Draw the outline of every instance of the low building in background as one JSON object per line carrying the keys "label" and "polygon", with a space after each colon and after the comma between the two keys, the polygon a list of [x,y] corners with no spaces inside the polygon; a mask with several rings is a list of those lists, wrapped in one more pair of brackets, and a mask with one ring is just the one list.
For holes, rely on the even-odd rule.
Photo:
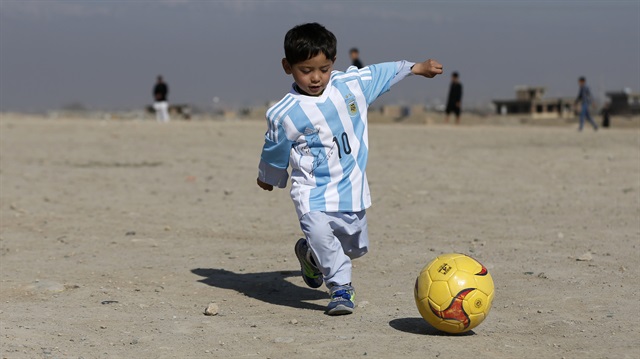
{"label": "low building in background", "polygon": [[633,93],[628,87],[622,91],[617,91],[607,92],[606,95],[609,100],[609,113],[612,115],[636,115],[640,114],[640,93]]}
{"label": "low building in background", "polygon": [[516,95],[516,99],[498,100],[493,100],[496,109],[496,113],[502,115],[527,115],[536,118],[572,118],[576,116],[573,107],[575,99],[571,97],[544,98],[545,87],[517,86],[515,89]]}

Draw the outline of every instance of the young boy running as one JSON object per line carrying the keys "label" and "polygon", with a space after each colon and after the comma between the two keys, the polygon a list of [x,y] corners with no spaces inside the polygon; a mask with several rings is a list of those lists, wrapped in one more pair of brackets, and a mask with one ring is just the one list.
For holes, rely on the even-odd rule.
{"label": "young boy running", "polygon": [[301,266],[303,279],[309,287],[319,288],[324,282],[330,291],[331,300],[327,308],[327,315],[349,314],[353,312],[355,291],[351,284],[351,260],[367,254],[369,243],[366,210],[371,204],[366,172],[369,145],[367,116],[368,106],[392,86],[410,74],[421,75],[430,78],[442,73],[442,65],[433,60],[417,63],[402,61],[377,64],[358,69],[352,66],[346,72],[332,71],[336,56],[337,41],[334,35],[319,23],[298,25],[287,32],[284,43],[285,53],[282,63],[285,73],[293,77],[294,83],[289,93],[266,112],[268,126],[260,161],[257,183],[262,189],[272,191],[274,186],[285,189],[288,178],[287,167],[291,166],[291,196],[305,237],[296,242],[295,252]]}

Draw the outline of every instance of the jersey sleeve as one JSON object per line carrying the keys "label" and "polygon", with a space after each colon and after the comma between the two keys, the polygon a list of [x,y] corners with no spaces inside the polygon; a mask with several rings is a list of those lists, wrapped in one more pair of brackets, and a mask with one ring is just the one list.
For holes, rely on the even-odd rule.
{"label": "jersey sleeve", "polygon": [[293,142],[288,139],[281,123],[276,123],[268,118],[269,128],[265,135],[265,142],[263,146],[259,167],[259,171],[258,178],[263,182],[281,188],[285,188],[287,183],[288,177],[287,169],[289,162],[289,157]]}
{"label": "jersey sleeve", "polygon": [[364,93],[367,99],[367,104],[370,104],[381,95],[388,91],[394,85],[411,74],[411,67],[414,63],[402,60],[404,61],[391,62],[376,64],[368,66],[360,70],[359,71],[361,78]]}

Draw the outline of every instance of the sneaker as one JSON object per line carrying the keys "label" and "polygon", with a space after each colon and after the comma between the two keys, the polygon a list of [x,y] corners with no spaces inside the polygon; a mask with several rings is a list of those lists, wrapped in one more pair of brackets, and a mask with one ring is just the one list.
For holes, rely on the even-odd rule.
{"label": "sneaker", "polygon": [[295,246],[295,253],[300,263],[301,267],[302,276],[304,281],[309,287],[314,288],[318,288],[322,286],[323,282],[323,276],[322,274],[315,264],[311,255],[311,251],[307,244],[306,239],[302,238],[298,240]]}
{"label": "sneaker", "polygon": [[354,309],[355,289],[350,285],[336,285],[331,288],[331,300],[328,305],[327,310],[327,315],[344,315],[353,313]]}

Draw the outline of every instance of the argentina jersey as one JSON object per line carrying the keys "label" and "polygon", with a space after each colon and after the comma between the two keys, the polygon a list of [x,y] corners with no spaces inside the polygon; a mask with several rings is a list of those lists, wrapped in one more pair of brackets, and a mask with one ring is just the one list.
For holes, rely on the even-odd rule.
{"label": "argentina jersey", "polygon": [[[311,211],[338,212],[354,212],[364,210],[372,204],[366,174],[369,145],[368,136],[367,109],[370,104],[399,80],[396,76],[404,62],[392,62],[368,66],[359,70],[353,66],[345,72],[334,71],[322,95],[315,97],[302,95],[293,90],[267,111],[268,128],[261,157],[259,180],[282,188],[286,186],[288,174],[287,167],[291,166],[291,196],[299,218]],[[407,76],[407,71],[403,71],[402,77]]]}

